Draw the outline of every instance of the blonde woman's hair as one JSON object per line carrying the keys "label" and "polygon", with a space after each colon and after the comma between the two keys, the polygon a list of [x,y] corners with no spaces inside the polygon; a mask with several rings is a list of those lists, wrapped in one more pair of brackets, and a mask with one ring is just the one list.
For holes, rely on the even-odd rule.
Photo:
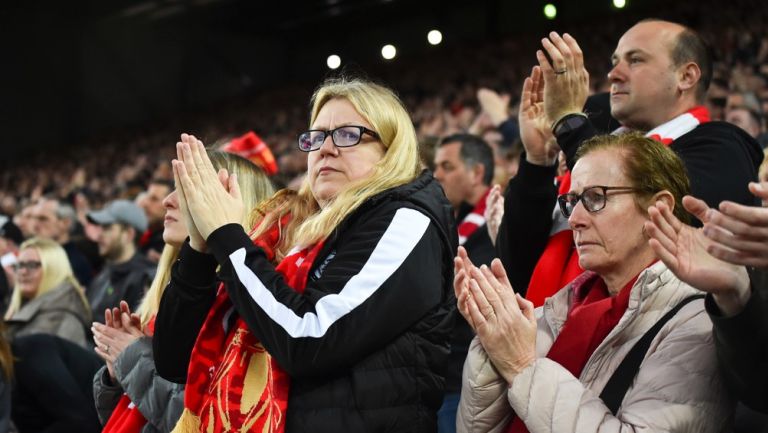
{"label": "blonde woman's hair", "polygon": [[310,128],[325,104],[331,100],[342,99],[348,101],[378,134],[385,151],[383,158],[377,163],[368,177],[351,183],[322,209],[312,194],[308,175],[297,192],[285,190],[280,191],[262,206],[259,210],[264,217],[255,234],[260,235],[286,214],[291,214],[291,219],[281,234],[275,252],[277,262],[295,245],[311,245],[327,237],[338,224],[369,198],[384,191],[407,183],[415,179],[421,171],[416,133],[410,116],[399,98],[389,88],[361,79],[336,78],[325,82],[316,89],[311,101]]}
{"label": "blonde woman's hair", "polygon": [[[243,157],[227,152],[216,150],[208,150],[208,155],[213,165],[217,170],[224,168],[230,173],[236,173],[245,209],[248,209],[241,224],[248,230],[253,227],[255,221],[262,216],[256,210],[260,202],[271,196],[274,192],[274,188],[271,182],[262,169]],[[164,290],[170,280],[172,266],[179,254],[179,248],[166,243],[159,260],[155,276],[144,298],[136,312],[140,315],[142,327],[146,326],[157,313]]]}
{"label": "blonde woman's hair", "polygon": [[[32,299],[39,297],[66,282],[73,286],[89,312],[90,309],[82,288],[74,276],[70,263],[65,251],[59,244],[52,240],[39,238],[31,238],[21,244],[19,251],[29,248],[35,249],[40,256],[42,277],[39,287]],[[13,316],[21,308],[22,300],[20,291],[15,287],[5,316],[6,320]]]}

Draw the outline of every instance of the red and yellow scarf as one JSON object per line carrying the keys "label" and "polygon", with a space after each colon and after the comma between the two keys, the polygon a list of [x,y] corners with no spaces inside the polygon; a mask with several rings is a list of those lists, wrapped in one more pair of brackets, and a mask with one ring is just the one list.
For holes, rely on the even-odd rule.
{"label": "red and yellow scarf", "polygon": [[[268,433],[284,431],[290,379],[287,374],[268,353],[239,316],[228,330],[227,322],[234,309],[223,285],[219,289],[216,299],[200,332],[191,356],[185,393],[185,407],[181,417],[173,431],[185,433],[194,432],[218,433],[248,431]],[[322,247],[322,242],[286,256],[275,269],[283,275],[287,284],[300,293],[304,290],[312,264]],[[279,238],[279,229],[275,227],[253,242],[263,248],[270,260],[274,258],[273,248]]]}

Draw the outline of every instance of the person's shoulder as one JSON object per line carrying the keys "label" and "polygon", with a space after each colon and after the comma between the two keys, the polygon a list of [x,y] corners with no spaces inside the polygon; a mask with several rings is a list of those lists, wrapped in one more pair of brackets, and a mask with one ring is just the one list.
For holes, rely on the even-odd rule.
{"label": "person's shoulder", "polygon": [[742,129],[732,124],[721,121],[713,121],[702,123],[692,130],[676,139],[674,144],[692,142],[709,142],[715,144],[736,144],[753,148],[759,151],[759,145],[756,140]]}
{"label": "person's shoulder", "polygon": [[752,162],[761,162],[763,158],[763,154],[760,146],[758,142],[741,128],[726,122],[716,121],[701,124],[689,132],[681,136],[672,143],[671,148],[680,151],[690,151],[696,149],[708,152],[723,152],[731,155],[735,155],[734,150],[739,150]]}

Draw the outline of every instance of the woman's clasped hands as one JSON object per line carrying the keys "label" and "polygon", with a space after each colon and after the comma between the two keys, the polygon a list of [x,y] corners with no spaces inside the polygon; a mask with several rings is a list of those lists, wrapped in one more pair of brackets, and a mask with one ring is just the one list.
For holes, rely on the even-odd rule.
{"label": "woman's clasped hands", "polygon": [[190,235],[190,246],[199,251],[204,251],[206,247],[206,240],[214,230],[231,223],[241,223],[245,210],[237,180],[237,173],[228,173],[226,169],[215,170],[207,154],[203,143],[193,135],[181,134],[181,141],[176,143],[177,158],[172,161],[174,177],[178,193],[179,205]]}
{"label": "woman's clasped hands", "polygon": [[484,265],[478,268],[470,260],[465,249],[459,246],[457,257],[454,260],[455,270],[454,287],[457,299],[458,309],[476,333],[483,348],[500,374],[508,383],[512,383],[515,376],[535,361],[536,332],[537,328],[533,304],[515,292],[509,282],[502,264],[498,259],[494,259],[490,267]]}

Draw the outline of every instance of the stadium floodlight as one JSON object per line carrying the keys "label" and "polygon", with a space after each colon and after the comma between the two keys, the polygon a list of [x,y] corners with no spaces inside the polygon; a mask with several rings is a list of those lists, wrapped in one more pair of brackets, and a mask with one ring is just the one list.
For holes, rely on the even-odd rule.
{"label": "stadium floodlight", "polygon": [[544,6],[543,12],[546,18],[551,19],[549,20],[555,19],[555,18],[557,14],[557,9],[555,5],[550,3],[549,3]]}
{"label": "stadium floodlight", "polygon": [[397,52],[396,47],[390,44],[387,44],[382,47],[381,52],[382,57],[387,60],[391,60],[392,59],[396,56]]}
{"label": "stadium floodlight", "polygon": [[331,69],[337,69],[341,64],[341,60],[339,56],[334,54],[330,55],[327,59],[327,66]]}
{"label": "stadium floodlight", "polygon": [[613,4],[615,8],[620,9],[624,8],[626,5],[626,0],[613,0]]}
{"label": "stadium floodlight", "polygon": [[437,45],[441,43],[442,39],[442,35],[440,31],[438,30],[432,30],[428,32],[427,38],[428,42],[432,45]]}

